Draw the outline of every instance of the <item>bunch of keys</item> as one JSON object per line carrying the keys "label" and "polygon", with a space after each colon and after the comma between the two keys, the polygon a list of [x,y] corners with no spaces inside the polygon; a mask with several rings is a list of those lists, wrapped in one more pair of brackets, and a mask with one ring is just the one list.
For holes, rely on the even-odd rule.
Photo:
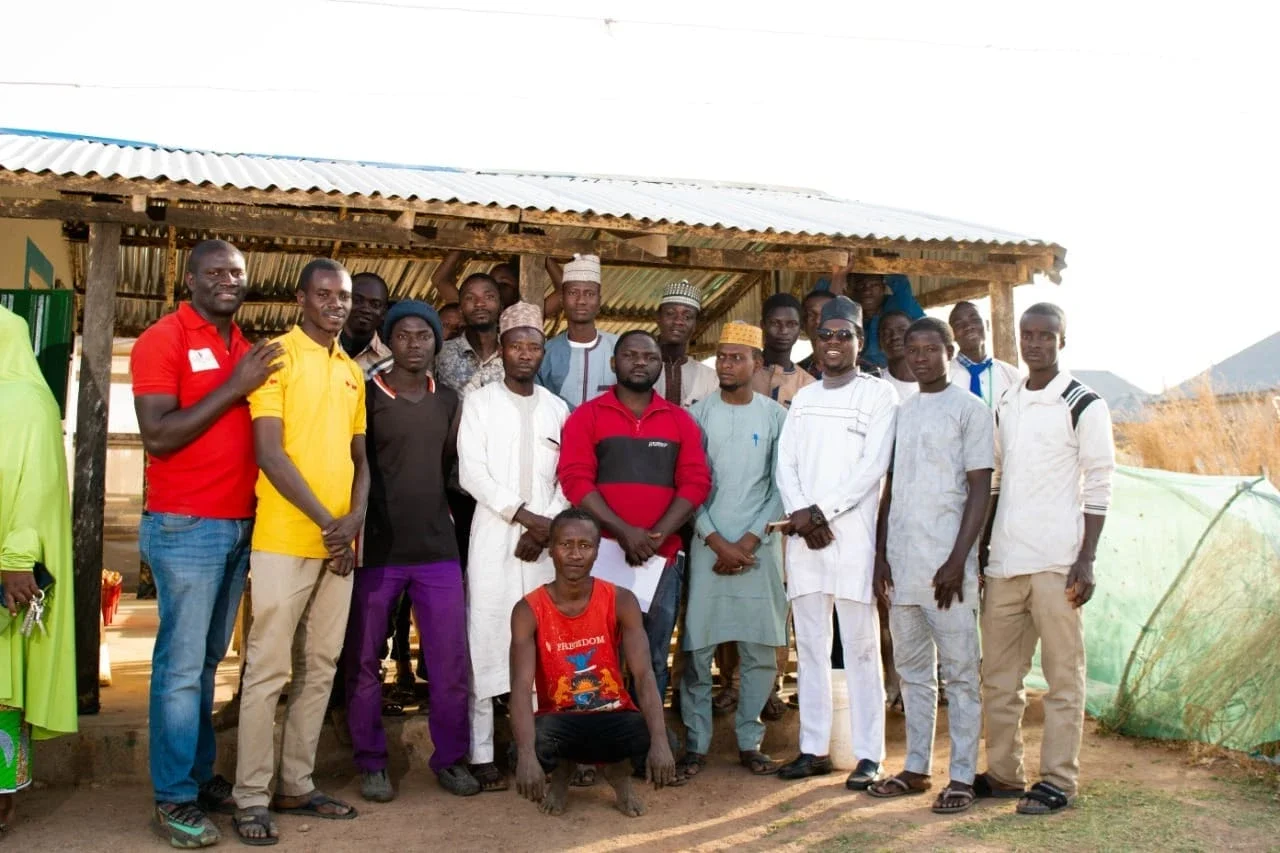
{"label": "bunch of keys", "polygon": [[22,636],[29,637],[37,627],[43,632],[48,632],[43,623],[44,600],[45,596],[44,590],[39,590],[29,603],[25,617],[20,630]]}

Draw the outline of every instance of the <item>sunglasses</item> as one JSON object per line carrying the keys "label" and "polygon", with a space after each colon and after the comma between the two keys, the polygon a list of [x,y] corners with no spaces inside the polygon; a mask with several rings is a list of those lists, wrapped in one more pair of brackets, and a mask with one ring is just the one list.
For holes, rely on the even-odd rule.
{"label": "sunglasses", "polygon": [[826,329],[820,329],[817,333],[819,340],[826,342],[835,339],[841,342],[849,342],[855,338],[855,332],[847,329],[836,330]]}

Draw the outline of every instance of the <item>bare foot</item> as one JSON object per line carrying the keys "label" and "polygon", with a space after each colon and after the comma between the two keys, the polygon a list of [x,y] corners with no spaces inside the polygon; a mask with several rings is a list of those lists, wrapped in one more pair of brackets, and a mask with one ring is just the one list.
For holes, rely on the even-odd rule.
{"label": "bare foot", "polygon": [[555,816],[563,814],[566,804],[570,779],[574,771],[574,765],[562,761],[552,773],[550,784],[539,806],[540,811],[544,814]]}
{"label": "bare foot", "polygon": [[629,817],[639,817],[645,813],[646,807],[634,792],[632,783],[631,764],[628,760],[608,766],[605,770],[605,778],[614,789],[616,796],[616,808],[625,815]]}

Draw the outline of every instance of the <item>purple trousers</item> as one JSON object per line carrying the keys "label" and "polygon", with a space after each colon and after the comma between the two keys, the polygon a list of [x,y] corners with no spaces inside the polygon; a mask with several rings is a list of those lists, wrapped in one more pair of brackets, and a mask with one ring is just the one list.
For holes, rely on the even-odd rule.
{"label": "purple trousers", "polygon": [[463,577],[457,560],[427,564],[356,568],[344,654],[348,721],[356,766],[362,773],[381,770],[387,767],[387,744],[382,719],[382,686],[379,668],[385,649],[388,618],[400,595],[407,592],[420,634],[431,690],[429,729],[435,750],[428,764],[437,773],[463,759],[470,750],[470,729],[468,707],[469,661]]}

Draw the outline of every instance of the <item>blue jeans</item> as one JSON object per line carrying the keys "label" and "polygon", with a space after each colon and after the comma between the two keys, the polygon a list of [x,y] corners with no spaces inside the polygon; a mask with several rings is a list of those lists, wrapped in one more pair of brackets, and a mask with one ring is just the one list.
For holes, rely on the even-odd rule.
{"label": "blue jeans", "polygon": [[649,643],[652,666],[657,684],[659,699],[663,702],[670,677],[669,668],[670,646],[677,620],[684,574],[685,556],[681,553],[667,564],[660,579],[648,612],[643,615],[643,623]]}
{"label": "blue jeans", "polygon": [[186,803],[196,800],[200,785],[212,778],[216,744],[211,718],[217,667],[227,652],[248,570],[252,521],[207,518],[165,513],[143,513],[139,531],[140,554],[152,569],[158,594],[159,628],[153,652],[150,698],[150,768],[156,802]]}

